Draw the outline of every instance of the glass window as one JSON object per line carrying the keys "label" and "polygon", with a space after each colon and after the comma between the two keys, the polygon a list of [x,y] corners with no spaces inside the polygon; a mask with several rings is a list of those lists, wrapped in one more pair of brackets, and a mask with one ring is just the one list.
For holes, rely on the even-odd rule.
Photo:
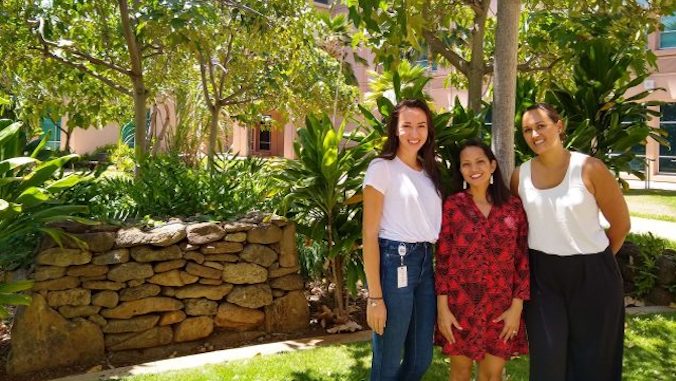
{"label": "glass window", "polygon": [[268,130],[263,130],[261,129],[259,133],[259,150],[269,151],[271,148],[271,132],[268,128]]}
{"label": "glass window", "polygon": [[676,103],[669,103],[671,104],[666,104],[661,107],[662,117],[660,121],[660,128],[667,131],[668,135],[667,138],[671,145],[671,148],[660,145],[659,166],[659,172],[667,174],[676,174]]}
{"label": "glass window", "polygon": [[662,17],[662,22],[664,26],[664,30],[660,34],[660,48],[676,48],[676,13],[670,16],[666,16]]}
{"label": "glass window", "polygon": [[60,137],[61,133],[60,126],[60,119],[55,122],[50,118],[42,118],[42,126],[43,134],[49,134],[49,139],[46,144],[46,147],[52,150],[60,150]]}

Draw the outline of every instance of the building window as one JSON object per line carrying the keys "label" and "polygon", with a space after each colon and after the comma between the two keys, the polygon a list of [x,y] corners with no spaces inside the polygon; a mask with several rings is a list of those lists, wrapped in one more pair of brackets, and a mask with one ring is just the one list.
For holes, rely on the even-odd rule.
{"label": "building window", "polygon": [[662,22],[664,26],[664,30],[660,34],[660,48],[676,48],[676,13],[670,16],[666,16],[662,17]]}
{"label": "building window", "polygon": [[671,147],[660,145],[659,164],[659,172],[666,174],[676,174],[676,103],[671,103],[661,106],[661,110],[662,116],[660,122],[660,128],[668,132],[667,140],[669,140]]}
{"label": "building window", "polygon": [[259,130],[259,139],[258,150],[265,151],[269,151],[271,148],[271,135],[270,130]]}
{"label": "building window", "polygon": [[315,0],[316,3],[324,4],[328,5],[330,4],[330,0]]}
{"label": "building window", "polygon": [[47,141],[46,146],[50,149],[56,151],[60,150],[61,133],[60,126],[60,119],[55,122],[50,118],[47,117],[42,119],[42,126],[43,134],[49,134],[49,137]]}

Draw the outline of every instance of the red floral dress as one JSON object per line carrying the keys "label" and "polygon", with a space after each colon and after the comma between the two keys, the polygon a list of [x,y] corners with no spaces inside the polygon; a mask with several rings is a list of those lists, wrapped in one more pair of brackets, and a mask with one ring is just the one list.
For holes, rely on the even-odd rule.
{"label": "red floral dress", "polygon": [[456,343],[450,344],[437,329],[435,340],[446,355],[461,355],[480,361],[486,353],[506,359],[528,352],[523,313],[518,335],[506,342],[498,338],[505,322],[492,322],[511,306],[513,297],[528,300],[530,295],[527,238],[527,220],[520,199],[513,196],[502,206],[493,206],[487,218],[482,214],[469,193],[461,192],[448,197],[444,203],[441,230],[436,258],[435,284],[437,295],[448,294],[448,306],[464,330],[452,329]]}

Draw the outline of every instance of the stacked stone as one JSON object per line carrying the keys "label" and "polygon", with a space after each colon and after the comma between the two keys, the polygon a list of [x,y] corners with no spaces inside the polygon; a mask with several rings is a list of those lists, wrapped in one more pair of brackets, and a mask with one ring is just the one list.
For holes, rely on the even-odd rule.
{"label": "stacked stone", "polygon": [[84,318],[100,329],[106,350],[115,351],[152,347],[201,339],[210,336],[215,329],[241,331],[264,329],[268,332],[289,332],[307,327],[309,320],[309,310],[303,293],[304,281],[300,275],[295,240],[295,225],[282,219],[275,219],[270,223],[234,222],[185,224],[177,222],[146,232],[136,228],[124,228],[120,230],[74,234],[75,239],[65,239],[63,248],[48,242],[36,257],[35,284],[34,291],[44,298],[48,307],[55,310],[65,319],[81,322]]}

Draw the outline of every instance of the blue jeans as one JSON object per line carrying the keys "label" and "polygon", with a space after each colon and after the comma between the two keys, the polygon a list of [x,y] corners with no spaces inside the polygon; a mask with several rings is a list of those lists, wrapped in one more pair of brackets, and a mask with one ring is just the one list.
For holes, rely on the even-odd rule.
{"label": "blue jeans", "polygon": [[425,242],[419,243],[406,243],[406,253],[403,259],[407,270],[407,287],[398,288],[397,269],[402,263],[398,251],[400,242],[380,238],[379,242],[380,250],[380,274],[383,296],[387,311],[386,323],[383,335],[372,334],[373,361],[370,380],[375,381],[395,380],[406,381],[420,380],[431,363],[433,350],[433,338],[436,316],[436,299],[433,272],[433,244]]}

